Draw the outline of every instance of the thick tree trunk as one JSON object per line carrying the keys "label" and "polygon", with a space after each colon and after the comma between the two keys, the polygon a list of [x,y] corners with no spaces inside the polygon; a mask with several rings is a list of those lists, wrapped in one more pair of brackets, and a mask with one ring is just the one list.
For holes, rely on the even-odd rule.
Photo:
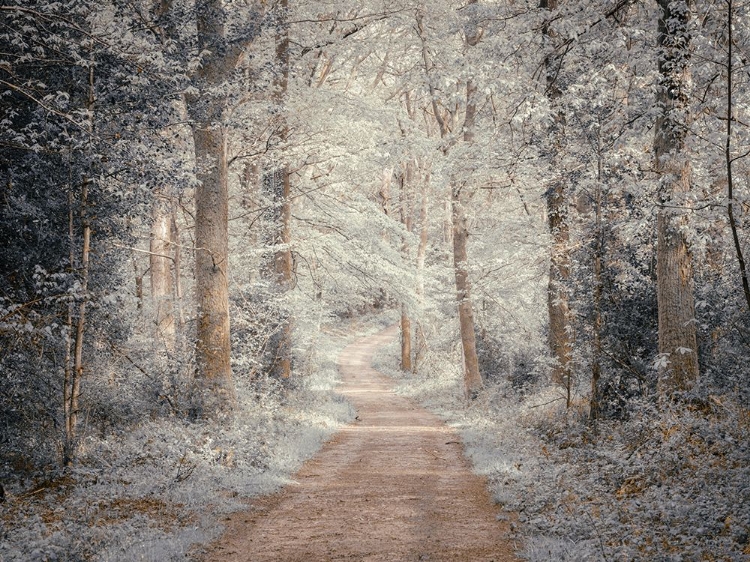
{"label": "thick tree trunk", "polygon": [[692,290],[692,266],[690,253],[682,231],[687,219],[684,211],[679,209],[681,203],[680,198],[690,190],[690,165],[684,147],[687,130],[688,95],[686,91],[688,80],[689,35],[688,30],[689,7],[684,0],[659,0],[661,11],[658,27],[658,43],[662,50],[658,65],[660,81],[657,99],[661,108],[661,114],[657,120],[654,147],[656,171],[660,178],[659,195],[660,206],[657,219],[657,290],[660,364],[659,389],[661,394],[689,388],[699,376],[694,298]]}
{"label": "thick tree trunk", "polygon": [[196,413],[199,417],[220,418],[231,412],[235,401],[235,396],[230,359],[231,352],[228,289],[228,199],[226,143],[223,127],[219,122],[208,121],[194,124],[194,136],[198,184],[195,191],[196,211],[195,236],[196,251],[195,262],[196,271],[197,325],[196,359],[199,396]]}
{"label": "thick tree trunk", "polygon": [[222,95],[216,93],[233,70],[239,55],[236,48],[229,48],[224,36],[224,8],[222,0],[207,0],[196,14],[196,22],[199,50],[208,52],[194,79],[200,94],[187,97],[187,107],[193,131],[197,185],[195,191],[196,215],[195,219],[197,322],[196,357],[197,369],[196,374],[197,384],[193,416],[224,419],[231,415],[235,402],[235,396],[230,359],[231,347],[228,290],[228,170],[226,136],[222,121],[226,101]]}

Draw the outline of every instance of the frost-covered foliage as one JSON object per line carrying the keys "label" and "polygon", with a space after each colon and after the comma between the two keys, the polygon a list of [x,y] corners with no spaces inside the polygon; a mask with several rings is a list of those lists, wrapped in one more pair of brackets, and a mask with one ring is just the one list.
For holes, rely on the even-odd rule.
{"label": "frost-covered foliage", "polygon": [[691,402],[689,407],[661,404],[658,408],[645,402],[628,421],[589,423],[582,407],[565,410],[563,395],[542,385],[520,393],[508,371],[495,379],[475,402],[468,406],[462,397],[460,373],[445,366],[457,360],[445,354],[442,370],[436,366],[419,378],[406,375],[397,370],[395,344],[378,355],[378,368],[399,379],[399,391],[425,403],[460,431],[475,471],[487,477],[490,490],[523,547],[522,556],[534,562],[565,560],[746,560],[750,550],[750,488],[749,412],[730,397],[711,396]]}
{"label": "frost-covered foliage", "polygon": [[221,532],[221,515],[244,508],[248,498],[273,492],[290,481],[290,477],[352,413],[350,406],[333,392],[339,376],[335,361],[339,352],[357,333],[378,331],[393,318],[350,321],[345,325],[322,325],[318,334],[305,343],[306,353],[300,376],[291,388],[269,377],[238,378],[239,407],[231,425],[219,428],[207,423],[188,423],[176,417],[141,420],[128,425],[122,423],[103,433],[92,431],[84,437],[77,465],[70,471],[14,472],[11,466],[0,467],[6,496],[0,507],[0,559],[10,561],[45,560],[160,561],[184,559],[187,553],[195,552]]}
{"label": "frost-covered foliage", "polygon": [[[47,546],[63,557],[122,559],[122,552],[162,560],[215,533],[199,519],[217,489],[239,497],[266,489],[316,444],[325,420],[310,422],[317,407],[334,421],[346,416],[346,406],[328,399],[330,358],[318,335],[329,323],[375,309],[398,308],[412,322],[415,371],[410,390],[462,424],[478,467],[490,476],[498,498],[518,512],[532,559],[697,558],[711,550],[730,559],[746,548],[746,479],[748,317],[738,265],[747,227],[750,26],[745,2],[691,5],[689,116],[671,116],[689,126],[683,156],[691,162],[691,190],[673,204],[685,211],[684,235],[692,257],[701,378],[694,390],[668,398],[655,396],[659,364],[655,228],[660,204],[653,158],[653,130],[661,115],[658,100],[657,4],[608,0],[553,2],[423,0],[283,2],[231,0],[213,3],[226,34],[202,52],[198,47],[203,4],[192,1],[15,0],[0,10],[0,281],[0,480],[12,499],[4,508],[35,523],[9,530],[8,547],[42,559]],[[239,398],[235,419],[225,428],[190,422],[196,389],[194,280],[196,169],[189,105],[226,133],[232,368]],[[480,368],[487,388],[469,410],[459,401],[462,349],[456,334],[456,266],[452,246],[454,194],[466,213],[469,279]],[[570,311],[566,334],[572,342],[570,412],[562,413],[560,388],[547,384],[555,359],[549,349],[550,261],[552,247],[564,253],[570,268],[559,294]],[[289,331],[293,377],[287,382],[269,377],[269,353]],[[71,437],[62,395],[75,366],[82,376],[77,434]],[[227,50],[235,57],[211,88],[194,78]],[[551,187],[562,186],[564,224],[549,228]],[[268,270],[282,251],[291,257],[291,278],[282,287]],[[586,423],[596,371],[599,421]],[[273,181],[285,169],[291,193],[283,202]],[[62,477],[56,467],[77,450],[81,459]],[[278,237],[283,205],[289,205],[288,240]],[[91,227],[90,264],[83,264],[86,226]],[[729,197],[728,164],[734,172],[734,193]],[[735,209],[735,239],[727,210]]]}

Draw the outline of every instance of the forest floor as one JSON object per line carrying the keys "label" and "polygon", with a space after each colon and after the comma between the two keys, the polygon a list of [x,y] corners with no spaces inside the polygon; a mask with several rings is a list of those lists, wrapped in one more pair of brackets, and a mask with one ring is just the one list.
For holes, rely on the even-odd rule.
{"label": "forest floor", "polygon": [[490,498],[485,479],[473,474],[464,456],[460,436],[437,417],[407,398],[394,394],[393,381],[370,366],[375,351],[395,337],[398,328],[394,326],[375,335],[362,338],[347,347],[339,358],[342,381],[339,391],[354,405],[357,415],[353,423],[345,427],[313,458],[303,465],[292,483],[276,494],[253,500],[248,510],[227,516],[227,532],[211,546],[205,557],[206,561],[329,560],[391,561],[396,560],[517,561],[509,517],[501,514]]}

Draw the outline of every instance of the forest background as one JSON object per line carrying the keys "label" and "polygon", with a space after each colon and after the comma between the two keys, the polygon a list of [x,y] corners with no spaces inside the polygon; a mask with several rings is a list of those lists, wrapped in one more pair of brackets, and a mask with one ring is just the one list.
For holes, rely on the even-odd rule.
{"label": "forest background", "polygon": [[177,559],[219,533],[219,514],[241,507],[241,499],[278,487],[352,411],[335,393],[335,356],[354,331],[399,321],[401,340],[377,361],[413,394],[460,427],[476,469],[487,475],[496,500],[513,513],[522,551],[530,560],[746,560],[750,554],[750,506],[748,376],[750,290],[745,263],[750,181],[750,16],[748,3],[736,0],[433,1],[153,0],[6,0],[0,7],[0,340],[0,557],[10,560]]}

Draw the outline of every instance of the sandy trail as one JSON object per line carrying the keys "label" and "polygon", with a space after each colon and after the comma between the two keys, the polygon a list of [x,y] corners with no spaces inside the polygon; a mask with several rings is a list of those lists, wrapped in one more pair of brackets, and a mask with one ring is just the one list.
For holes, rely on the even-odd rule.
{"label": "sandy trail", "polygon": [[516,561],[507,522],[497,520],[498,508],[491,503],[484,479],[472,474],[463,455],[459,436],[436,417],[411,401],[393,393],[391,380],[369,367],[374,351],[398,334],[395,325],[375,335],[363,338],[347,347],[339,358],[343,381],[339,391],[356,407],[358,420],[343,429],[295,475],[296,484],[290,485],[276,495],[254,501],[250,511],[236,514],[230,519],[228,530],[205,558],[209,561],[300,561],[311,562],[341,560],[354,561]]}

